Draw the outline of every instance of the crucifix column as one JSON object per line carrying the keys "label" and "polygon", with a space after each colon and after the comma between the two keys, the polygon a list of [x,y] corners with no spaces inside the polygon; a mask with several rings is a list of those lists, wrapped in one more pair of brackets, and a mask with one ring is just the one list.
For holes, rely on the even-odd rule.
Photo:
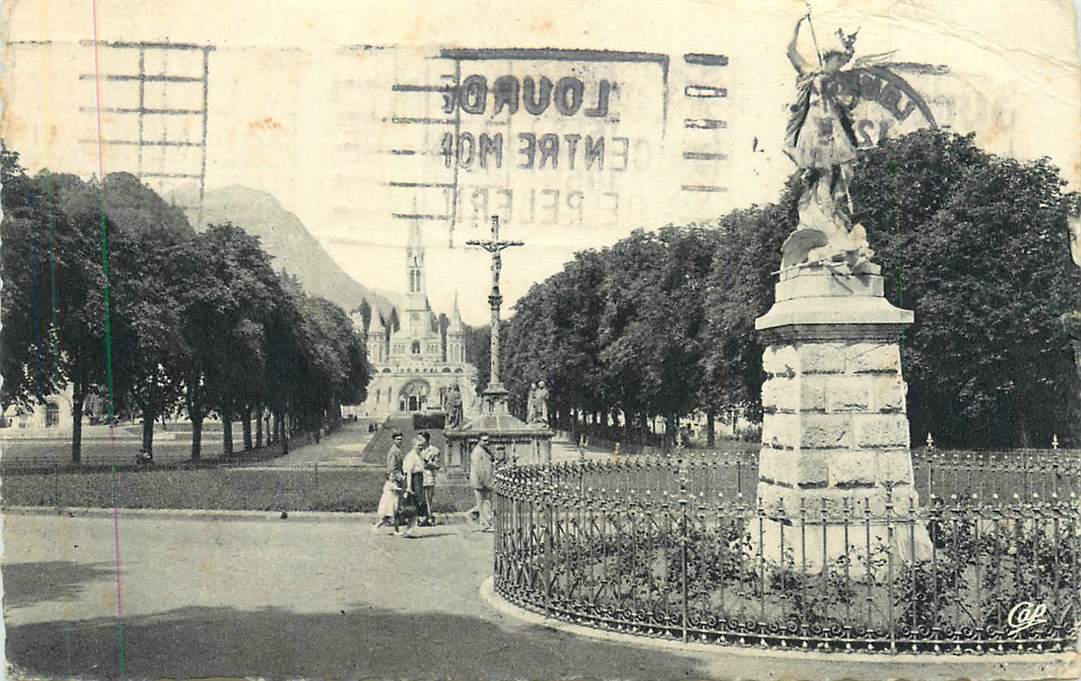
{"label": "crucifix column", "polygon": [[491,310],[490,327],[490,379],[484,395],[487,413],[498,414],[507,414],[507,391],[501,382],[499,371],[499,349],[500,343],[499,334],[502,297],[499,286],[501,267],[501,251],[507,248],[524,245],[523,241],[499,240],[499,216],[491,216],[491,238],[487,240],[468,240],[467,245],[482,248],[491,254],[491,264],[492,282],[490,294],[488,298]]}

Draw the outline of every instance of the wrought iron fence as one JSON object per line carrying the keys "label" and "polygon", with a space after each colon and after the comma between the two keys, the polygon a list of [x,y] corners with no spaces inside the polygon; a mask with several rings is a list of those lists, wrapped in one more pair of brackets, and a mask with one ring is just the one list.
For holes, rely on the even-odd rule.
{"label": "wrought iron fence", "polygon": [[[739,645],[824,651],[904,653],[1002,653],[1063,651],[1076,646],[1081,599],[1081,504],[1077,499],[1081,462],[1075,457],[1036,457],[1011,463],[1025,473],[1008,475],[977,457],[937,457],[931,451],[915,461],[925,489],[918,507],[910,495],[884,490],[885,502],[856,497],[800,503],[799,508],[769,507],[754,496],[758,473],[743,456],[658,458],[518,467],[501,470],[496,485],[495,586],[502,596],[521,606],[572,622],[646,636]],[[976,483],[973,475],[993,470],[992,482]]]}

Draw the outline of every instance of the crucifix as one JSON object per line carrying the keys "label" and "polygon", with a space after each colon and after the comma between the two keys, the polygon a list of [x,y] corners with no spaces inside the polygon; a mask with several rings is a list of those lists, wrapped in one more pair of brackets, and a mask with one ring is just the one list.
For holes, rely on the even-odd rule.
{"label": "crucifix", "polygon": [[499,240],[499,216],[491,216],[491,238],[487,240],[468,240],[465,245],[483,248],[491,254],[492,287],[488,298],[491,309],[490,354],[490,380],[485,394],[489,399],[493,413],[502,413],[506,411],[506,390],[501,383],[499,375],[499,337],[500,311],[502,299],[499,287],[499,282],[501,267],[501,251],[509,247],[524,246],[524,241]]}

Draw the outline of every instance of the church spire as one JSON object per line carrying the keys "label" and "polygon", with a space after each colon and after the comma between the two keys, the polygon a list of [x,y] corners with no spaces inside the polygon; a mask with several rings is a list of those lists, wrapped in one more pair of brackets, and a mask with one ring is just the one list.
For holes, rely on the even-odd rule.
{"label": "church spire", "polygon": [[454,294],[452,313],[451,313],[448,326],[448,333],[462,333],[462,321],[459,308],[458,299],[458,292],[456,287]]}
{"label": "church spire", "polygon": [[427,310],[427,302],[425,268],[424,263],[425,251],[419,221],[415,220],[411,223],[406,252],[408,304],[408,310]]}

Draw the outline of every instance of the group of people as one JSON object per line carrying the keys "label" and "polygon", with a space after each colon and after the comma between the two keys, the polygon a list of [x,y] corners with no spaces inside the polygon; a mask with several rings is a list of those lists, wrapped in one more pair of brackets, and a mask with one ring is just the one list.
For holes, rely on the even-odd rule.
{"label": "group of people", "polygon": [[414,536],[416,526],[435,526],[436,520],[431,508],[435,490],[436,472],[440,466],[440,451],[431,444],[430,432],[420,432],[413,438],[412,447],[403,455],[402,448],[403,434],[396,430],[392,436],[393,442],[387,454],[385,479],[378,509],[379,519],[373,527],[373,531],[392,525],[396,534],[402,521],[408,523],[404,537]]}
{"label": "group of people", "polygon": [[[402,453],[403,432],[395,431],[392,435],[393,442],[387,453],[385,479],[377,511],[379,518],[371,529],[377,533],[384,527],[392,527],[395,534],[399,533],[400,525],[404,522],[407,526],[405,533],[400,535],[406,538],[416,536],[416,526],[434,526],[436,521],[432,505],[434,497],[437,471],[440,467],[440,451],[431,442],[431,433],[421,432],[416,435],[408,452]],[[471,513],[483,532],[493,532],[491,494],[494,483],[494,460],[488,434],[481,434],[470,456],[470,484],[474,491],[476,504]]]}

